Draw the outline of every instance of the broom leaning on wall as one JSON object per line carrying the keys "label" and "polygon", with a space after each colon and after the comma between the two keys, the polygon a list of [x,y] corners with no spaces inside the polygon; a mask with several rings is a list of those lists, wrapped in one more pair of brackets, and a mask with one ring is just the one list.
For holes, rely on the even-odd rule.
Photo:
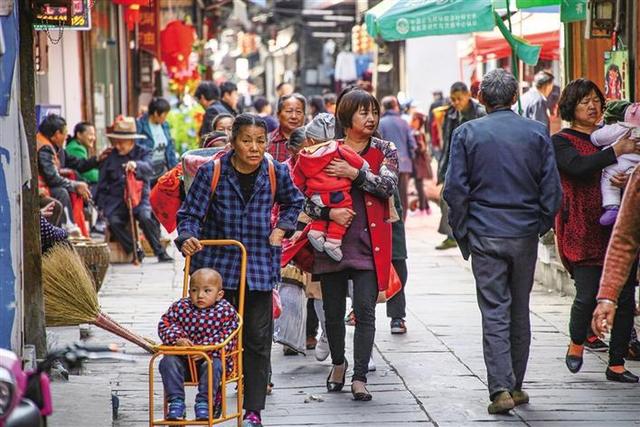
{"label": "broom leaning on wall", "polygon": [[72,247],[60,244],[49,250],[42,260],[42,275],[45,303],[45,317],[47,326],[64,326],[77,325],[83,323],[91,323],[139,346],[150,353],[155,352],[153,343],[130,331],[119,324],[100,309],[97,296],[90,276],[80,258]]}

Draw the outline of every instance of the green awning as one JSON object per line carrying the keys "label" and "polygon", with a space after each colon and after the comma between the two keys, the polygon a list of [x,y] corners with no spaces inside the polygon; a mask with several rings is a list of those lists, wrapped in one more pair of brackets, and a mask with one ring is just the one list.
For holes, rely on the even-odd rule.
{"label": "green awning", "polygon": [[516,0],[516,6],[521,9],[526,9],[528,8],[560,5],[560,13],[561,21],[566,23],[586,20],[587,14],[587,0]]}
{"label": "green awning", "polygon": [[530,45],[524,39],[514,36],[506,27],[499,16],[494,11],[493,0],[385,0],[365,13],[365,22],[367,26],[367,30],[372,37],[392,41],[404,40],[410,38],[428,36],[490,31],[497,25],[517,56],[526,63],[530,65],[536,65],[539,55],[540,47]]}
{"label": "green awning", "polygon": [[516,0],[516,7],[520,9],[527,8],[546,6],[559,5],[561,0]]}
{"label": "green awning", "polygon": [[562,0],[561,5],[561,21],[566,23],[571,22],[582,21],[587,19],[587,0]]}
{"label": "green awning", "polygon": [[492,4],[490,0],[385,0],[365,13],[365,21],[369,34],[375,38],[379,37],[388,41],[396,41],[416,37],[467,33],[485,31],[491,31],[495,25]]}

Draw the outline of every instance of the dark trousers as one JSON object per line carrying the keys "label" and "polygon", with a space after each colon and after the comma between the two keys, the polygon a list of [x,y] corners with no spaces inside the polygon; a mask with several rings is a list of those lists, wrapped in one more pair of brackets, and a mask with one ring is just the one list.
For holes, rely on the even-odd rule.
{"label": "dark trousers", "polygon": [[469,239],[471,252],[472,268],[476,283],[478,304],[482,315],[484,359],[487,371],[489,391],[491,397],[503,391],[521,390],[528,361],[531,337],[529,313],[530,292],[532,288],[536,261],[538,240],[536,236],[524,238],[493,238],[476,236],[470,232]]}
{"label": "dark trousers", "polygon": [[[128,210],[124,206],[115,211],[107,218],[111,233],[122,246],[126,253],[132,253],[134,246],[130,225],[130,219]],[[151,246],[156,256],[162,253],[163,251],[160,241],[160,232],[154,220],[150,209],[134,210],[134,215],[143,232],[145,237]]]}
{"label": "dark trousers", "polygon": [[403,211],[403,222],[406,218],[408,213],[408,189],[409,181],[412,173],[407,173],[401,172],[398,176],[398,187],[400,199]]}
{"label": "dark trousers", "polygon": [[[159,370],[162,378],[165,394],[169,402],[178,398],[184,400],[185,398],[184,383],[187,378],[188,366],[188,362],[186,357],[180,356],[164,355],[159,364]],[[196,396],[196,402],[208,402],[208,374],[207,363],[201,360],[198,367],[199,382],[198,380],[198,392]],[[215,393],[219,387],[222,374],[222,367],[220,359],[216,358],[212,360],[213,368],[213,389]]]}
{"label": "dark trousers", "polygon": [[[591,323],[593,312],[597,304],[596,298],[603,267],[597,266],[574,266],[573,271],[573,277],[575,282],[576,294],[571,310],[569,327],[571,339],[575,344],[583,344],[591,328]],[[618,300],[618,304],[611,333],[609,352],[609,365],[623,365],[627,351],[634,320],[634,310],[635,306],[634,295],[636,282],[635,275],[636,268],[634,267],[631,274],[621,292]]]}
{"label": "dark trousers", "polygon": [[[272,292],[256,291],[246,291],[243,321],[243,344],[244,348],[243,355],[244,395],[243,409],[257,411],[264,409],[265,405],[267,386],[269,381],[271,348],[273,335],[272,300]],[[225,290],[225,298],[236,307],[238,303],[238,291]]]}
{"label": "dark trousers", "polygon": [[[449,218],[448,211],[448,205],[443,196],[443,189],[440,194],[440,199],[439,204],[441,211],[441,217],[438,230],[439,233],[447,236],[447,238],[454,239],[453,232],[448,222]],[[443,187],[444,190],[444,184]]]}
{"label": "dark trousers", "polygon": [[368,364],[371,354],[375,336],[375,312],[378,293],[376,273],[372,270],[357,270],[349,269],[335,273],[320,274],[320,279],[323,298],[323,306],[325,314],[326,330],[333,365],[341,365],[345,360],[345,336],[346,332],[344,319],[346,308],[346,299],[348,291],[348,279],[353,280],[353,293],[352,298],[353,308],[356,319],[354,338],[354,363],[352,380],[366,381],[366,377],[368,370]]}
{"label": "dark trousers", "polygon": [[64,222],[69,221],[75,224],[73,213],[70,196],[68,191],[64,187],[58,186],[60,187],[50,187],[50,197],[56,200],[62,205],[63,211],[61,221]]}
{"label": "dark trousers", "polygon": [[405,288],[408,276],[408,271],[406,259],[392,260],[392,264],[398,275],[402,284],[401,290],[386,303],[386,307],[387,317],[394,319],[404,319],[406,316],[406,307]]}
{"label": "dark trousers", "polygon": [[319,322],[318,317],[315,310],[314,299],[310,297],[307,301],[307,307],[306,330],[306,338],[316,337],[318,330]]}
{"label": "dark trousers", "polygon": [[428,202],[424,188],[424,181],[420,178],[416,178],[413,174],[417,194],[418,198],[418,207],[420,211],[426,211],[429,207]]}

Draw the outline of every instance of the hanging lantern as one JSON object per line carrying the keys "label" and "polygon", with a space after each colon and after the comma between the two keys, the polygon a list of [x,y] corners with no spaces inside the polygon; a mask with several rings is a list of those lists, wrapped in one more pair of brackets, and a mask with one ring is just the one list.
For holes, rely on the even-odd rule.
{"label": "hanging lantern", "polygon": [[166,27],[160,32],[161,52],[161,59],[166,65],[169,76],[183,73],[187,71],[190,73],[189,58],[192,51],[193,45],[197,39],[196,33],[194,27],[180,20],[176,20],[168,23]]}
{"label": "hanging lantern", "polygon": [[140,20],[140,6],[150,6],[150,0],[113,0],[113,3],[124,6],[124,17],[128,30],[133,30],[136,24],[138,24]]}

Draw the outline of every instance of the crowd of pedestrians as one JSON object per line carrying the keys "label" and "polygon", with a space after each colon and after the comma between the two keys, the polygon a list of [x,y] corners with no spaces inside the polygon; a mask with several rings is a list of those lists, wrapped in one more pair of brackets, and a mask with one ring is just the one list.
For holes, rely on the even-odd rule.
{"label": "crowd of pedestrians", "polygon": [[[86,202],[96,206],[125,252],[139,251],[128,227],[133,214],[159,261],[173,261],[160,245],[160,222],[171,232],[177,226],[176,246],[186,256],[191,256],[192,294],[172,306],[159,325],[160,335],[167,344],[205,344],[230,334],[196,334],[189,325],[202,315],[199,309],[234,323],[233,307],[238,305],[239,251],[224,247],[203,247],[201,239],[236,239],[247,247],[248,261],[244,324],[245,426],[260,426],[271,383],[274,293],[283,282],[303,287],[309,302],[295,309],[305,314],[302,349],[315,350],[317,360],[332,359],[325,386],[328,392],[339,392],[345,385],[348,366],[354,368],[349,387],[354,401],[370,401],[374,396],[366,386],[376,331],[376,304],[385,301],[390,333],[407,334],[405,286],[409,275],[404,224],[411,210],[415,215],[430,214],[427,181],[441,185],[439,232],[445,236],[438,250],[458,247],[466,260],[470,258],[482,316],[484,357],[487,370],[491,414],[505,413],[529,400],[524,383],[531,339],[529,304],[540,237],[554,229],[560,259],[575,282],[576,294],[571,312],[566,366],[573,374],[581,370],[584,348],[594,344],[607,348],[597,335],[611,328],[607,380],[638,383],[638,377],[624,368],[633,330],[636,258],[622,255],[637,251],[637,222],[625,209],[626,186],[640,150],[640,143],[631,137],[637,104],[607,104],[598,86],[582,78],[567,84],[554,106],[550,100],[555,77],[544,70],[535,75],[532,89],[519,99],[518,81],[502,68],[488,73],[472,92],[464,82],[453,83],[446,98],[436,91],[431,109],[421,113],[392,95],[379,99],[355,85],[340,93],[306,98],[287,83],[279,85],[275,104],[260,96],[253,100],[251,113],[241,113],[237,85],[202,82],[193,95],[205,111],[199,139],[205,158],[190,172],[188,152],[180,164],[166,119],[170,106],[165,99],[155,98],[141,118],[119,118],[107,134],[112,146],[95,156],[95,127],[80,122],[67,142],[66,122],[60,116],[47,116],[38,130],[38,154],[43,212],[56,224],[78,221]],[[171,359],[161,365],[164,384],[169,390],[169,416],[184,417],[183,365]],[[636,243],[628,248],[626,236],[618,237],[618,262],[607,270],[607,252],[614,223]],[[128,176],[139,183],[138,200],[133,209],[124,202]],[[202,389],[196,400],[196,416],[205,420],[208,414]],[[354,325],[353,354],[345,352],[346,324]],[[569,126],[551,136],[552,118],[559,115]],[[168,198],[155,205],[150,193],[163,190]],[[301,349],[285,344],[285,355],[297,355]]]}

